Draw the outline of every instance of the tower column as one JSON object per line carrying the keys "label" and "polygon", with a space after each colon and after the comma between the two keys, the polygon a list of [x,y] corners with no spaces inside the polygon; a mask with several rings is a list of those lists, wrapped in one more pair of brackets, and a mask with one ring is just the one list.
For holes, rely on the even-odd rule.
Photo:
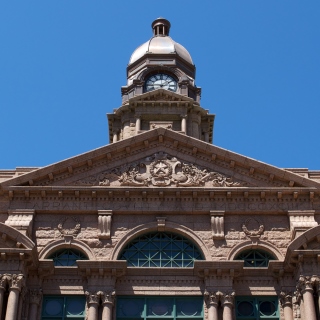
{"label": "tower column", "polygon": [[117,131],[113,131],[113,143],[117,142],[118,138]]}
{"label": "tower column", "polygon": [[9,291],[9,295],[7,307],[5,320],[17,320],[17,314],[19,302],[19,297],[24,277],[22,274],[17,275],[13,274],[11,279],[9,283],[10,285]]}
{"label": "tower column", "polygon": [[139,116],[137,117],[136,118],[136,134],[138,134],[141,129],[141,117]]}
{"label": "tower column", "polygon": [[114,303],[115,295],[115,291],[111,291],[109,292],[105,292],[101,293],[102,304],[103,308],[102,315],[102,320],[112,320],[112,311]]}
{"label": "tower column", "polygon": [[85,292],[86,297],[88,306],[88,320],[98,320],[98,308],[100,300],[100,296],[99,293],[93,293],[86,291],[88,292]]}
{"label": "tower column", "polygon": [[185,133],[186,135],[187,131],[187,117],[188,116],[185,115],[181,116],[181,131]]}
{"label": "tower column", "polygon": [[233,320],[233,313],[234,297],[235,293],[233,292],[231,293],[226,293],[221,296],[221,304],[223,308],[223,320]]}

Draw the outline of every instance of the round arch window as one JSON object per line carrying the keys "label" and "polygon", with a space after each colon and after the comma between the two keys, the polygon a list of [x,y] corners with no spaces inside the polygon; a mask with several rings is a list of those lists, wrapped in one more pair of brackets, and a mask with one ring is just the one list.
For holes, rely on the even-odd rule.
{"label": "round arch window", "polygon": [[202,255],[198,248],[188,239],[180,235],[172,233],[162,232],[152,232],[138,237],[129,243],[122,251],[119,256],[118,260],[127,260],[128,266],[135,267],[193,267],[195,260],[204,260]]}
{"label": "round arch window", "polygon": [[251,249],[240,252],[236,257],[235,260],[243,260],[244,262],[244,267],[268,267],[268,264],[270,260],[276,260],[276,258],[268,252],[263,250],[254,249]]}
{"label": "round arch window", "polygon": [[54,265],[57,266],[76,266],[76,260],[88,260],[88,257],[84,255],[81,251],[74,249],[62,249],[60,250],[55,252],[48,257],[48,259],[53,259]]}

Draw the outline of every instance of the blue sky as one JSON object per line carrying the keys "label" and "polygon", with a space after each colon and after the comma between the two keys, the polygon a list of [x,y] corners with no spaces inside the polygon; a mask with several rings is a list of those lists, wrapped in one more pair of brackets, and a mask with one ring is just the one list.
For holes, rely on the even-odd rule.
{"label": "blue sky", "polygon": [[120,87],[126,84],[126,67],[133,50],[151,37],[151,22],[160,15],[171,21],[171,37],[188,49],[197,68],[196,85],[202,88],[201,105],[216,115],[213,144],[279,167],[296,167],[320,170],[320,137],[319,133],[320,111],[320,0],[204,0],[200,1],[184,0],[139,1],[57,0],[1,0],[0,5],[0,169],[30,166],[44,166],[108,144],[108,128],[105,114],[110,113],[121,104]]}

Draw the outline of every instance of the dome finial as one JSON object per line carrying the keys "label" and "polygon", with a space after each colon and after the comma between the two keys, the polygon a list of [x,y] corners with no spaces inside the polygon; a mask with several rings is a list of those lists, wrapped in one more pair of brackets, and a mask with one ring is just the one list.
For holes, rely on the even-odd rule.
{"label": "dome finial", "polygon": [[154,36],[168,36],[171,24],[170,23],[167,19],[160,17],[153,21],[152,26]]}

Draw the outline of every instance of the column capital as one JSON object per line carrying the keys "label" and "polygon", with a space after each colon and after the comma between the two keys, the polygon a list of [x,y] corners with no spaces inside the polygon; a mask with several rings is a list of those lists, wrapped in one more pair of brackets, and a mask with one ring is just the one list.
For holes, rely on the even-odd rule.
{"label": "column capital", "polygon": [[231,292],[227,292],[222,294],[220,299],[221,303],[222,306],[229,305],[229,306],[233,306],[234,304],[234,300],[235,292],[233,291]]}
{"label": "column capital", "polygon": [[209,292],[210,291],[205,290],[204,295],[204,299],[207,306],[207,307],[212,306],[217,306],[219,302],[220,298],[222,294],[221,292],[217,291],[218,292],[213,291]]}
{"label": "column capital", "polygon": [[292,293],[289,293],[282,291],[280,293],[280,302],[282,307],[284,307],[288,306],[292,307]]}
{"label": "column capital", "polygon": [[0,289],[1,289],[5,290],[6,286],[9,282],[11,279],[11,275],[9,274],[0,274]]}
{"label": "column capital", "polygon": [[100,302],[100,292],[92,292],[86,291],[85,294],[88,305],[96,304],[97,306]]}
{"label": "column capital", "polygon": [[10,290],[17,290],[21,291],[24,281],[24,275],[22,274],[13,274],[11,277],[11,279],[9,281]]}
{"label": "column capital", "polygon": [[313,287],[315,283],[315,278],[310,276],[300,276],[298,281],[297,288],[297,289],[301,291],[302,294],[307,291],[313,293]]}
{"label": "column capital", "polygon": [[30,304],[35,304],[39,306],[42,300],[42,289],[29,289],[29,296]]}
{"label": "column capital", "polygon": [[102,303],[102,305],[111,304],[109,305],[114,305],[115,297],[116,293],[113,289],[113,291],[104,291],[99,292],[101,297]]}

